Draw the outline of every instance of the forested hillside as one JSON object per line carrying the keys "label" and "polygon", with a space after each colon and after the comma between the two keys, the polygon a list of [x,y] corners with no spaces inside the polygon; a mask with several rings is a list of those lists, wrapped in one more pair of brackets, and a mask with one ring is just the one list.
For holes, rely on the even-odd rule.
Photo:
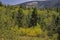
{"label": "forested hillside", "polygon": [[59,36],[60,38],[60,8],[56,7],[50,8],[44,8],[40,9],[34,8],[25,8],[21,6],[17,6],[3,5],[0,1],[0,40],[60,40]]}

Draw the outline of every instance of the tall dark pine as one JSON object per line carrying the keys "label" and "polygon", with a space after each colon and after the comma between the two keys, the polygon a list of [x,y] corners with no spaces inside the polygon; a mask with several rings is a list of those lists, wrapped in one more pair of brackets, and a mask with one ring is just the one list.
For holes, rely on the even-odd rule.
{"label": "tall dark pine", "polygon": [[36,8],[34,8],[32,13],[31,16],[30,23],[30,27],[32,27],[33,25],[33,27],[37,25],[37,12]]}
{"label": "tall dark pine", "polygon": [[55,25],[58,26],[60,25],[60,18],[58,16],[55,21]]}
{"label": "tall dark pine", "polygon": [[23,15],[22,11],[23,13],[22,9],[19,9],[18,11],[17,18],[17,22],[19,27],[22,27],[22,23]]}
{"label": "tall dark pine", "polygon": [[0,6],[3,6],[2,2],[0,0]]}
{"label": "tall dark pine", "polygon": [[57,30],[58,36],[58,40],[60,40],[60,27],[58,27]]}
{"label": "tall dark pine", "polygon": [[58,15],[55,21],[55,24],[57,28],[58,26],[57,30],[58,36],[58,40],[60,40],[60,17]]}

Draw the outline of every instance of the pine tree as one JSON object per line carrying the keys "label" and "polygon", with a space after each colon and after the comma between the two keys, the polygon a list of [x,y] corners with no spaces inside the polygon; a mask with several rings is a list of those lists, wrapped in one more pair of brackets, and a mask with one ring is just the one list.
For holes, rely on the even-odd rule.
{"label": "pine tree", "polygon": [[0,0],[0,6],[3,6],[2,2]]}
{"label": "pine tree", "polygon": [[30,24],[30,28],[32,26],[36,26],[37,24],[37,10],[38,9],[34,8],[32,14],[31,15]]}
{"label": "pine tree", "polygon": [[23,14],[23,10],[19,8],[17,16],[17,22],[19,27],[23,27],[22,26],[23,22],[22,24]]}

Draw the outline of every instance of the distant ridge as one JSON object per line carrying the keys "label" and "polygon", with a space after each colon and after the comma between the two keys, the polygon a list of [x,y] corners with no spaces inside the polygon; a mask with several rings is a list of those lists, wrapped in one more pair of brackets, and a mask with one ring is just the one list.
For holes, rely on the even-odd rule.
{"label": "distant ridge", "polygon": [[46,1],[28,1],[30,2],[26,2],[19,4],[16,5],[18,6],[22,5],[24,7],[29,8],[33,7],[40,8],[45,8],[56,7],[60,7],[60,1],[58,2]]}

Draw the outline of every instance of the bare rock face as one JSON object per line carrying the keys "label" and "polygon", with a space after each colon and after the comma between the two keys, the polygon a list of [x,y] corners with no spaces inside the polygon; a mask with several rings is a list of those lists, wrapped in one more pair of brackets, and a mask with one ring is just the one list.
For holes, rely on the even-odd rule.
{"label": "bare rock face", "polygon": [[39,2],[30,2],[32,3],[27,3],[26,6],[26,8],[35,7],[37,7],[38,3]]}

